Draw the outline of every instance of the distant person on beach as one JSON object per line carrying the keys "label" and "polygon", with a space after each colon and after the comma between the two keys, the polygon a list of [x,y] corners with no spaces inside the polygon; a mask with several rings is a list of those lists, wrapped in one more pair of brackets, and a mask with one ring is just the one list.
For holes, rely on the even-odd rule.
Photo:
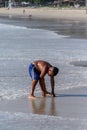
{"label": "distant person on beach", "polygon": [[[53,66],[49,63],[45,61],[39,60],[32,62],[29,66],[29,73],[32,80],[31,85],[31,89],[29,97],[30,98],[34,99],[35,98],[34,93],[35,88],[38,81],[39,81],[40,86],[42,91],[42,96],[44,96],[45,98],[46,94],[49,94],[53,96],[54,97],[55,97],[54,88],[54,76],[56,76],[59,71],[59,69],[58,68]],[[44,77],[47,73],[49,77],[50,76],[51,89],[51,93],[46,90],[46,87]]]}

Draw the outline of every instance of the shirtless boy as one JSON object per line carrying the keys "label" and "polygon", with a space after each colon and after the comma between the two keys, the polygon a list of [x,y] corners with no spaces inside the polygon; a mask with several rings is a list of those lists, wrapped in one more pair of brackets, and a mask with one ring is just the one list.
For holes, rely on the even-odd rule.
{"label": "shirtless boy", "polygon": [[[34,99],[35,98],[34,93],[35,88],[38,81],[39,81],[40,86],[42,91],[42,96],[46,96],[46,94],[49,94],[53,96],[54,97],[55,97],[54,88],[54,76],[56,76],[59,71],[59,69],[53,66],[49,63],[45,61],[39,60],[35,61],[33,61],[29,66],[29,73],[32,80],[31,85],[31,90],[29,95],[29,99],[30,98]],[[46,90],[45,82],[44,77],[47,73],[49,77],[50,76],[51,91],[51,93]]]}

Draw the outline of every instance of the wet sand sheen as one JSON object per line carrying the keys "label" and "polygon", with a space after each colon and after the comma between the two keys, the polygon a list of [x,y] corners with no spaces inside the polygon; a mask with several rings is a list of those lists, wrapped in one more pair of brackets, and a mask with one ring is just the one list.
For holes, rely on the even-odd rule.
{"label": "wet sand sheen", "polygon": [[35,99],[27,99],[29,98],[25,96],[23,97],[15,99],[17,100],[12,100],[8,101],[4,100],[0,101],[0,109],[1,111],[16,112],[30,113],[44,115],[58,116],[65,117],[75,118],[77,117],[82,118],[86,118],[87,116],[87,106],[86,102],[87,98],[86,87],[82,87],[80,88],[75,88],[68,90],[64,90],[58,91],[58,93],[55,98],[51,97],[47,97],[45,98],[38,96],[39,93],[36,94],[37,98]]}

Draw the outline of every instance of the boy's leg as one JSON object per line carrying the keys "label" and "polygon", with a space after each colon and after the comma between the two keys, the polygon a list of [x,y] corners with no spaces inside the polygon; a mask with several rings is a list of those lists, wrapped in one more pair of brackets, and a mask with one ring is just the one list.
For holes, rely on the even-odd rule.
{"label": "boy's leg", "polygon": [[29,98],[35,98],[34,93],[35,88],[38,81],[38,77],[39,77],[38,73],[33,64],[31,63],[29,66],[29,74],[32,80],[31,84],[31,88]]}
{"label": "boy's leg", "polygon": [[42,91],[42,96],[46,96],[46,94],[50,94],[50,92],[48,92],[45,85],[45,82],[44,77],[43,79],[39,79],[39,83]]}
{"label": "boy's leg", "polygon": [[35,98],[34,93],[35,87],[38,81],[39,80],[32,80],[30,93],[29,98]]}

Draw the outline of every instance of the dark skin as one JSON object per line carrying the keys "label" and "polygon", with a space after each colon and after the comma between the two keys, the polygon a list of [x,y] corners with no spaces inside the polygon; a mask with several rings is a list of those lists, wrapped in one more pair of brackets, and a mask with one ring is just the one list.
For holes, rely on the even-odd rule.
{"label": "dark skin", "polygon": [[[31,63],[34,64],[35,68],[40,72],[39,82],[42,92],[42,96],[46,96],[46,94],[49,94],[53,96],[54,97],[55,97],[54,90],[54,77],[52,69],[52,65],[49,63],[45,61],[37,60],[39,61],[35,61]],[[32,80],[31,85],[31,89],[29,97],[30,98],[34,99],[35,98],[34,93],[35,88],[37,84],[38,80]],[[44,77],[47,73],[50,78],[51,89],[51,93],[46,90],[46,87]]]}

